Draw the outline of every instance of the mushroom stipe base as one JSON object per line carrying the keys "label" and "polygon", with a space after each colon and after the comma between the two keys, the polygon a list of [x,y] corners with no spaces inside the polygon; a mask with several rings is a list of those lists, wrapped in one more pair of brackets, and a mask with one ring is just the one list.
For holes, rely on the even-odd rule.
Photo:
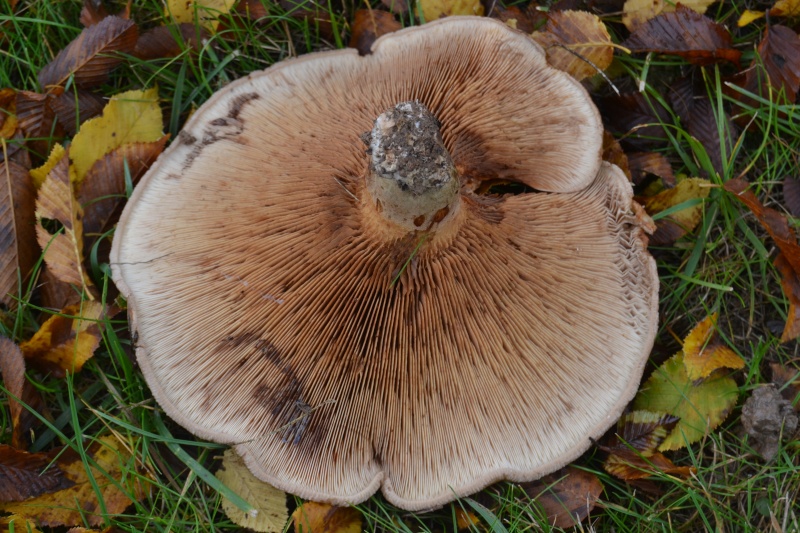
{"label": "mushroom stipe base", "polygon": [[[618,167],[601,162],[602,124],[589,96],[577,82],[547,65],[542,50],[528,37],[490,19],[453,17],[381,37],[365,57],[354,50],[325,51],[282,62],[228,85],[202,106],[135,189],[116,230],[111,257],[113,278],[128,301],[132,330],[138,335],[137,360],[156,399],[170,417],[200,437],[233,445],[256,477],[302,497],[341,505],[362,502],[380,489],[392,504],[410,510],[432,509],[501,479],[532,480],[573,461],[615,422],[636,391],[656,332],[658,283],[654,262],[646,250],[649,220],[632,200],[632,188]],[[493,186],[518,183],[522,194],[493,195]]]}

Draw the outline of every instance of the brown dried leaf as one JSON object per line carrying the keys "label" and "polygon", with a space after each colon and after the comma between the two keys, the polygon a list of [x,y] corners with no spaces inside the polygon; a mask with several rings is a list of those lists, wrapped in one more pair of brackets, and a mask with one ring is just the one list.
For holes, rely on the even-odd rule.
{"label": "brown dried leaf", "polygon": [[54,130],[55,113],[49,104],[53,95],[48,95],[40,94],[28,91],[18,91],[16,100],[17,118],[20,126],[28,138],[32,138],[45,139],[60,136],[60,132]]}
{"label": "brown dried leaf", "polygon": [[82,9],[80,15],[80,21],[84,27],[88,27],[93,26],[99,23],[109,15],[101,0],[84,0]]}
{"label": "brown dried leaf", "polygon": [[107,310],[105,306],[94,300],[64,308],[61,313],[50,317],[29,341],[24,342],[19,346],[27,360],[37,367],[58,377],[62,377],[68,372],[78,372],[93,355],[101,340],[103,320]]}
{"label": "brown dried leaf", "polygon": [[38,420],[34,414],[17,401],[17,398],[33,410],[40,410],[43,406],[43,402],[37,390],[27,379],[25,375],[25,363],[23,355],[19,347],[9,339],[0,336],[0,371],[2,375],[5,388],[9,394],[7,401],[13,427],[11,444],[18,449],[27,449],[30,443],[30,430]]}
{"label": "brown dried leaf", "polygon": [[118,53],[130,53],[134,49],[138,35],[138,29],[133,21],[114,16],[108,16],[97,24],[83,30],[79,36],[57,55],[55,59],[41,70],[38,77],[41,87],[48,90],[55,86],[62,86],[72,75],[78,88],[89,88],[102,84],[107,80],[112,69],[124,60]]}
{"label": "brown dried leaf", "polygon": [[695,380],[707,377],[713,372],[721,368],[739,369],[744,367],[745,361],[721,341],[716,331],[717,313],[713,313],[694,327],[685,339],[683,347],[684,357],[684,362],[689,379]]}
{"label": "brown dried leaf", "polygon": [[356,48],[361,56],[371,54],[371,48],[374,41],[381,36],[399,30],[402,26],[391,13],[384,11],[369,9],[360,9],[355,12],[354,19],[352,26],[352,33],[349,45],[352,48]]}
{"label": "brown dried leaf", "polygon": [[688,479],[694,471],[694,467],[678,467],[660,452],[654,452],[651,456],[645,457],[630,451],[620,451],[609,456],[604,464],[604,469],[611,474],[627,482],[648,478],[658,473],[673,475]]}
{"label": "brown dried leaf", "polygon": [[529,34],[532,33],[546,24],[547,20],[547,14],[543,11],[536,9],[536,5],[532,2],[524,11],[518,6],[513,6],[505,7],[499,3],[493,5],[488,15],[489,17],[498,19],[510,27]]}
{"label": "brown dried leaf", "polygon": [[620,144],[628,150],[645,151],[668,144],[668,137],[662,124],[671,124],[672,119],[668,111],[656,101],[648,101],[642,93],[636,92],[621,95],[602,98],[598,104],[607,129],[620,139]]}
{"label": "brown dried leaf", "polygon": [[[768,26],[765,31],[765,35],[758,47],[759,58],[755,58],[742,79],[735,79],[733,83],[739,85],[746,90],[768,100],[778,101],[782,98],[788,103],[794,103],[800,86],[800,37],[792,29],[779,25]],[[732,96],[742,102],[757,107],[759,104],[741,93],[733,91]]]}
{"label": "brown dried leaf", "polygon": [[675,12],[661,14],[639,26],[622,45],[634,52],[654,52],[675,55],[686,58],[691,64],[707,65],[723,61],[729,61],[738,65],[741,52],[732,48],[732,37],[725,27],[679,3]]}
{"label": "brown dried leaf", "polygon": [[[40,190],[36,204],[36,215],[38,223],[36,227],[37,240],[44,253],[44,260],[54,275],[63,281],[78,286],[91,300],[93,297],[90,290],[91,284],[83,268],[83,247],[82,210],[75,198],[70,179],[69,157],[64,157],[54,167],[47,177]],[[52,234],[42,225],[44,219],[55,220],[61,224],[63,230]]]}
{"label": "brown dried leaf", "polygon": [[634,152],[627,155],[631,175],[635,184],[641,183],[648,174],[653,174],[661,179],[665,187],[672,188],[676,186],[676,182],[671,165],[663,154],[655,152]]}
{"label": "brown dried leaf", "polygon": [[11,161],[0,163],[0,303],[10,307],[15,307],[15,297],[25,292],[25,283],[38,256],[38,251],[35,245],[36,240],[35,225],[35,191],[27,169]]}
{"label": "brown dried leaf", "polygon": [[533,482],[520,484],[527,494],[539,504],[546,515],[548,523],[554,527],[565,528],[576,526],[586,519],[593,509],[603,490],[603,486],[598,477],[591,473],[572,466],[569,466]]}
{"label": "brown dried leaf", "polygon": [[0,505],[9,502],[19,502],[45,494],[61,490],[73,485],[59,466],[52,463],[56,454],[30,453],[17,449],[11,446],[0,444]]}
{"label": "brown dried leaf", "polygon": [[125,166],[127,166],[131,182],[135,185],[139,179],[163,150],[169,136],[165,135],[159,141],[126,144],[105,155],[92,166],[82,183],[77,198],[84,210],[83,229],[85,237],[96,237],[108,227],[117,209],[125,198],[126,186]]}
{"label": "brown dried leaf", "polygon": [[56,97],[51,98],[48,103],[58,119],[59,123],[68,135],[74,136],[83,122],[100,114],[107,102],[101,97],[95,94],[85,90],[81,90],[76,88],[76,92],[64,93]]}
{"label": "brown dried leaf", "polygon": [[259,0],[240,0],[235,9],[236,13],[253,21],[258,21],[268,16],[269,12],[262,2]]}
{"label": "brown dried leaf", "polygon": [[789,213],[794,217],[800,217],[800,178],[787,176],[783,182],[783,190],[784,204]]}
{"label": "brown dried leaf", "polygon": [[18,128],[18,120],[16,114],[16,92],[12,89],[2,89],[0,92],[0,139],[10,140],[14,135]]}
{"label": "brown dried leaf", "polygon": [[69,306],[78,304],[82,299],[79,290],[75,287],[57,278],[46,265],[42,265],[39,276],[37,288],[41,298],[41,304],[44,308],[56,311],[63,309]]}
{"label": "brown dried leaf", "polygon": [[620,168],[631,181],[632,179],[632,175],[629,166],[629,161],[619,142],[616,139],[610,132],[604,130],[603,137],[603,146],[602,159],[605,161],[613,164]]}
{"label": "brown dried leaf", "polygon": [[[634,31],[643,24],[662,13],[674,12],[678,3],[670,0],[626,0],[623,10],[622,22],[630,31]],[[708,7],[717,0],[684,0],[679,3],[701,14],[705,13]]]}
{"label": "brown dried leaf", "polygon": [[202,48],[204,39],[210,38],[210,33],[205,28],[189,23],[182,23],[174,25],[159,26],[147,31],[140,36],[132,53],[135,57],[145,60],[174,57],[178,56],[189,50],[199,52]]}
{"label": "brown dried leaf", "polygon": [[402,15],[408,12],[408,0],[381,0],[382,4],[393,13],[398,15]]}
{"label": "brown dried leaf", "polygon": [[280,7],[285,10],[287,15],[297,20],[306,22],[312,30],[316,29],[319,33],[321,37],[327,40],[332,40],[334,37],[333,25],[327,3],[323,4],[321,1],[313,0],[279,0]]}
{"label": "brown dried leaf", "polygon": [[[0,502],[1,510],[34,519],[41,526],[51,527],[64,526],[74,526],[87,522],[94,527],[104,523],[104,517],[100,510],[98,496],[89,480],[85,466],[79,455],[70,450],[59,458],[58,465],[65,473],[66,477],[75,483],[72,487],[18,503]],[[91,473],[100,489],[106,512],[110,515],[120,514],[134,501],[130,497],[140,500],[146,496],[147,484],[141,478],[131,474],[133,459],[117,440],[111,437],[102,437],[86,450],[97,466],[91,466]]]}
{"label": "brown dried leaf", "polygon": [[362,518],[358,510],[352,507],[337,507],[326,504],[307,501],[298,507],[292,515],[295,533],[360,533],[362,529]]}
{"label": "brown dried leaf", "polygon": [[787,342],[800,336],[800,276],[790,263],[786,255],[780,253],[774,261],[774,264],[781,275],[781,282],[782,288],[786,297],[789,302],[789,307],[787,315],[787,321],[781,337],[781,342]]}
{"label": "brown dried leaf", "polygon": [[613,47],[607,28],[597,16],[585,11],[558,11],[550,14],[543,31],[533,33],[532,37],[546,50],[548,63],[558,69],[568,73],[579,81],[592,76],[607,68],[613,59]]}

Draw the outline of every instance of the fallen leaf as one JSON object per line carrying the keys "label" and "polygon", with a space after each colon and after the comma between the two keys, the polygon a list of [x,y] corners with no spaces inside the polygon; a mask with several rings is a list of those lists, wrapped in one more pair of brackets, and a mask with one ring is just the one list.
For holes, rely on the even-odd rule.
{"label": "fallen leaf", "polygon": [[50,101],[60,90],[56,89],[52,96],[40,94],[28,91],[18,91],[16,101],[17,119],[28,140],[35,140],[32,144],[33,151],[45,154],[49,152],[49,144],[64,135],[55,121],[56,115],[50,105]]}
{"label": "fallen leaf", "polygon": [[725,27],[702,15],[682,4],[678,4],[676,12],[662,13],[640,25],[622,45],[634,52],[652,52],[681,56],[693,64],[707,65],[727,60],[738,65],[742,52],[732,48],[732,37]]}
{"label": "fallen leaf", "polygon": [[220,23],[220,17],[228,14],[235,5],[235,0],[167,0],[166,4],[167,8],[166,15],[171,16],[175,23],[187,23],[194,24],[196,20],[202,27],[211,32],[215,32]]}
{"label": "fallen leaf", "polygon": [[381,0],[381,4],[383,5],[393,13],[400,15],[403,15],[408,12],[408,0]]}
{"label": "fallen leaf", "polygon": [[240,0],[238,4],[236,5],[235,10],[240,16],[245,17],[251,20],[256,21],[263,19],[269,15],[269,12],[266,6],[259,0]]}
{"label": "fallen leaf", "polygon": [[109,15],[102,2],[102,0],[84,0],[82,9],[80,15],[80,21],[84,27],[88,27],[93,26],[99,23]]}
{"label": "fallen leaf", "polygon": [[[674,3],[669,0],[627,0],[624,5],[623,10],[622,22],[630,31],[634,31],[643,24],[662,13],[674,12],[678,3]],[[679,3],[679,4],[691,9],[698,13],[703,14],[711,4],[717,0],[686,0]]]}
{"label": "fallen leaf", "polygon": [[454,507],[454,512],[456,519],[456,527],[458,531],[475,528],[480,522],[480,520],[474,512],[466,510],[460,507]]}
{"label": "fallen leaf", "polygon": [[628,158],[620,144],[610,132],[604,130],[603,135],[602,160],[613,164],[620,168],[631,181],[632,179],[632,175],[629,166]]}
{"label": "fallen leaf", "polygon": [[9,502],[18,502],[71,487],[74,483],[69,479],[58,465],[53,464],[56,454],[34,453],[29,453],[4,444],[0,444],[0,505]]}
{"label": "fallen leaf", "polygon": [[542,509],[549,525],[560,528],[565,528],[577,526],[586,519],[594,508],[603,490],[603,485],[596,475],[572,466],[568,466],[556,472],[543,477],[536,481],[520,484],[528,496],[538,504]]}
{"label": "fallen leaf", "polygon": [[[105,519],[100,510],[98,495],[89,479],[86,467],[77,453],[69,450],[58,459],[57,464],[64,472],[66,477],[74,483],[71,487],[17,503],[0,502],[0,510],[35,520],[39,526],[49,527],[82,525],[87,522],[92,526],[102,525]],[[102,437],[88,448],[87,453],[94,462],[90,468],[91,474],[100,489],[100,496],[104,502],[106,512],[110,515],[121,514],[134,500],[141,500],[147,495],[148,483],[142,476],[136,474],[135,461],[114,437]]]}
{"label": "fallen leaf", "polygon": [[3,379],[3,383],[8,395],[7,400],[12,426],[12,434],[11,443],[13,447],[21,450],[27,449],[30,444],[30,431],[38,420],[34,414],[16,400],[19,399],[31,409],[37,410],[42,407],[43,401],[37,390],[27,379],[25,375],[25,360],[20,348],[8,338],[0,337],[0,373]]}
{"label": "fallen leaf", "polygon": [[798,426],[798,417],[793,411],[792,404],[783,398],[773,385],[769,384],[756,388],[743,406],[741,420],[745,431],[749,438],[749,443],[753,449],[767,461],[771,461],[779,451],[782,438],[791,439]]}
{"label": "fallen leaf", "polygon": [[546,24],[547,20],[547,14],[543,11],[536,9],[536,4],[532,2],[523,10],[516,5],[506,7],[499,3],[494,3],[488,14],[489,17],[497,19],[503,22],[507,25],[524,33],[532,33]]}
{"label": "fallen leaf", "polygon": [[57,143],[53,147],[46,161],[39,167],[30,170],[29,173],[33,184],[36,189],[39,189],[55,166],[65,157],[66,151],[62,145]]}
{"label": "fallen leaf", "polygon": [[629,483],[649,478],[657,474],[662,474],[678,476],[686,479],[690,477],[694,471],[693,467],[678,466],[661,453],[655,452],[647,456],[645,456],[629,450],[625,452],[620,452],[609,455],[604,464],[604,469],[609,473]]}
{"label": "fallen leaf", "polygon": [[283,532],[289,517],[285,493],[255,477],[246,466],[240,456],[233,449],[229,449],[224,452],[221,468],[217,471],[216,477],[230,489],[247,501],[254,508],[255,513],[245,513],[221,493],[221,505],[225,513],[231,521],[238,525],[257,532],[272,533],[279,533]]}
{"label": "fallen leaf", "polygon": [[669,209],[673,209],[685,203],[690,204],[685,207],[671,213],[667,216],[656,220],[656,231],[650,238],[650,244],[658,246],[671,244],[684,235],[694,230],[701,220],[703,212],[703,200],[708,197],[710,190],[708,181],[700,178],[688,178],[679,182],[674,188],[665,190],[654,196],[646,197],[637,197],[637,201],[643,205],[649,215],[653,216]]}
{"label": "fallen leaf", "polygon": [[326,504],[306,501],[296,509],[292,515],[295,533],[360,533],[362,529],[362,518],[358,510],[352,507],[337,507]]}
{"label": "fallen leaf", "polygon": [[0,303],[10,308],[16,307],[16,297],[23,296],[26,291],[26,282],[40,253],[36,247],[35,216],[35,191],[27,169],[11,161],[0,162]]}
{"label": "fallen leaf", "polygon": [[10,140],[18,129],[18,122],[16,114],[16,92],[12,89],[2,89],[0,92],[0,139]]}
{"label": "fallen leaf", "polygon": [[783,194],[785,206],[790,214],[794,217],[800,217],[800,180],[796,177],[791,177],[787,176],[783,182]]}
{"label": "fallen leaf", "polygon": [[69,306],[79,304],[82,300],[81,293],[74,286],[62,281],[54,276],[46,264],[41,267],[37,288],[41,299],[42,307],[56,312]]}
{"label": "fallen leaf", "polygon": [[[795,17],[800,15],[800,0],[778,0],[775,4],[769,11],[770,17]],[[749,10],[744,10],[737,23],[739,27],[745,26],[765,16],[765,12]]]}
{"label": "fallen leaf", "polygon": [[748,25],[753,22],[765,16],[765,13],[761,11],[756,11],[747,9],[742,12],[737,22],[737,26],[741,28]]}
{"label": "fallen leaf", "polygon": [[675,427],[658,447],[658,451],[676,450],[698,441],[721,424],[735,406],[738,395],[738,387],[735,381],[723,371],[716,371],[706,378],[693,382],[687,375],[683,352],[679,352],[658,368],[642,386],[634,401],[634,409],[659,413],[667,413],[680,419]]}
{"label": "fallen leaf", "polygon": [[725,190],[732,193],[750,209],[778,246],[780,253],[773,262],[781,275],[781,282],[786,296],[789,302],[789,315],[780,342],[788,342],[800,335],[800,249],[794,229],[790,227],[785,216],[773,209],[763,206],[752,191],[748,190],[749,185],[746,181],[739,179],[732,179],[724,183]]}
{"label": "fallen leaf", "polygon": [[664,130],[664,125],[672,124],[672,118],[669,112],[657,102],[647,100],[642,93],[637,92],[602,98],[598,103],[607,129],[620,139],[620,144],[629,151],[648,151],[652,149],[668,145],[668,137]]}
{"label": "fallen leaf", "polygon": [[605,70],[613,61],[613,44],[605,24],[596,15],[583,11],[558,11],[550,14],[543,31],[533,33],[531,37],[546,50],[548,64],[569,74],[579,81]]}
{"label": "fallen leaf", "polygon": [[176,57],[184,53],[188,50],[198,52],[202,49],[203,41],[211,35],[205,28],[196,26],[191,23],[182,23],[174,25],[159,26],[145,32],[138,39],[132,55],[143,60]]}
{"label": "fallen leaf", "polygon": [[39,73],[38,79],[41,87],[49,91],[55,86],[63,86],[71,76],[78,88],[90,88],[104,83],[113,69],[123,61],[121,53],[130,53],[134,48],[139,32],[133,21],[114,16],[108,16],[97,24],[83,30],[80,35],[58,54],[55,59],[42,69]]}
{"label": "fallen leaf", "polygon": [[62,377],[68,372],[79,372],[86,361],[91,358],[101,342],[102,330],[102,322],[106,314],[106,306],[93,300],[64,308],[60,314],[52,315],[28,341],[21,343],[20,347],[26,359],[35,366],[58,377]]}
{"label": "fallen leaf", "polygon": [[788,367],[778,363],[770,363],[771,373],[771,382],[776,385],[785,399],[791,404],[796,412],[800,412],[800,370]]}
{"label": "fallen leaf", "polygon": [[36,526],[35,522],[23,517],[16,515],[9,515],[11,516],[0,517],[0,531],[12,531],[22,533],[42,533]]}
{"label": "fallen leaf", "polygon": [[162,152],[169,137],[165,134],[160,140],[147,143],[143,142],[126,144],[113,150],[95,162],[85,177],[76,197],[84,209],[83,230],[87,249],[91,249],[91,240],[108,228],[118,208],[126,197],[127,179],[133,186]]}
{"label": "fallen leaf", "polygon": [[[743,76],[737,76],[731,84],[739,85],[745,90],[760,96],[765,99],[780,103],[781,99],[787,103],[794,103],[800,86],[800,37],[792,29],[779,25],[771,25],[765,30],[765,34],[757,50],[759,55],[753,61]],[[730,91],[731,96],[743,103],[752,107],[758,108],[761,104],[748,96],[735,91]]]}
{"label": "fallen leaf", "polygon": [[417,0],[417,13],[425,22],[429,22],[445,16],[452,16],[469,15],[482,16],[484,13],[483,5],[480,0]]}
{"label": "fallen leaf", "polygon": [[672,188],[676,187],[676,182],[671,165],[667,159],[663,154],[656,152],[635,152],[627,154],[627,158],[630,171],[634,184],[640,184],[648,174],[652,174],[660,178],[665,187]]}
{"label": "fallen leaf", "polygon": [[694,327],[684,341],[683,348],[684,358],[688,379],[695,380],[707,377],[713,372],[722,368],[739,369],[744,367],[745,361],[722,342],[716,331],[717,313],[713,313]]}
{"label": "fallen leaf", "polygon": [[[92,284],[83,269],[83,255],[82,210],[74,195],[70,177],[69,158],[64,156],[53,168],[40,188],[36,204],[36,213],[37,223],[36,228],[37,240],[44,253],[44,260],[54,275],[63,281],[81,288],[88,298],[93,299],[90,288]],[[51,233],[44,225],[45,220],[57,221],[61,226],[59,230]]]}
{"label": "fallen leaf", "polygon": [[102,116],[86,121],[72,141],[69,154],[75,174],[75,184],[80,186],[92,166],[100,159],[113,150],[129,143],[148,143],[160,140],[163,135],[162,115],[158,102],[157,87],[142,91],[134,90],[114,95],[104,109]]}
{"label": "fallen leaf", "polygon": [[360,9],[355,12],[352,27],[352,33],[349,46],[357,49],[360,55],[367,55],[371,53],[372,43],[380,36],[393,32],[402,28],[402,26],[391,13],[384,11],[369,9]]}
{"label": "fallen leaf", "polygon": [[49,100],[48,104],[58,119],[58,121],[68,135],[74,136],[83,122],[100,114],[105,106],[106,102],[102,97],[88,91],[79,89],[75,87],[73,92],[66,92]]}

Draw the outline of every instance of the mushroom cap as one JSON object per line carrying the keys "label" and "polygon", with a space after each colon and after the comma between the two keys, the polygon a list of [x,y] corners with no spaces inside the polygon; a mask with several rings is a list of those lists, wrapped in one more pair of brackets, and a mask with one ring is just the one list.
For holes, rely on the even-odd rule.
{"label": "mushroom cap", "polygon": [[[601,128],[598,113],[585,92],[573,79],[547,66],[541,49],[529,38],[489,19],[454,17],[381,37],[367,57],[350,50],[310,54],[238,80],[214,95],[194,116],[133,192],[115,234],[111,260],[114,280],[127,299],[132,326],[138,333],[137,358],[154,395],[169,416],[202,438],[233,444],[257,477],[301,497],[339,504],[359,503],[380,489],[393,504],[411,510],[433,508],[501,479],[530,480],[555,470],[576,458],[616,420],[635,392],[656,332],[658,279],[628,182],[617,167],[600,162]],[[359,137],[386,108],[413,98],[425,103],[442,123],[442,136],[462,177],[461,204],[454,227],[423,241],[419,235],[381,231],[364,202],[365,147]],[[497,179],[524,183],[537,191],[503,197],[476,193],[479,183]]]}

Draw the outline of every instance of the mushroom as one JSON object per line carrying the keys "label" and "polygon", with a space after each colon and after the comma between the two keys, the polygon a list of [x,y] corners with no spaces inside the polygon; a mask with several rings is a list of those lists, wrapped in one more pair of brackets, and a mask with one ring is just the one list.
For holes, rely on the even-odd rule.
{"label": "mushroom", "polygon": [[409,511],[433,508],[499,480],[532,480],[572,462],[615,422],[636,391],[656,331],[658,282],[654,262],[646,250],[647,219],[632,201],[632,188],[619,169],[600,160],[602,123],[586,91],[570,77],[547,66],[542,49],[528,37],[490,19],[453,17],[381,37],[365,57],[351,49],[311,54],[283,62],[228,85],[202,106],[135,189],[113,238],[112,277],[127,298],[132,327],[138,334],[137,359],[156,399],[170,417],[200,437],[234,445],[256,477],[304,498],[340,504],[358,504],[380,489],[390,502]]}

